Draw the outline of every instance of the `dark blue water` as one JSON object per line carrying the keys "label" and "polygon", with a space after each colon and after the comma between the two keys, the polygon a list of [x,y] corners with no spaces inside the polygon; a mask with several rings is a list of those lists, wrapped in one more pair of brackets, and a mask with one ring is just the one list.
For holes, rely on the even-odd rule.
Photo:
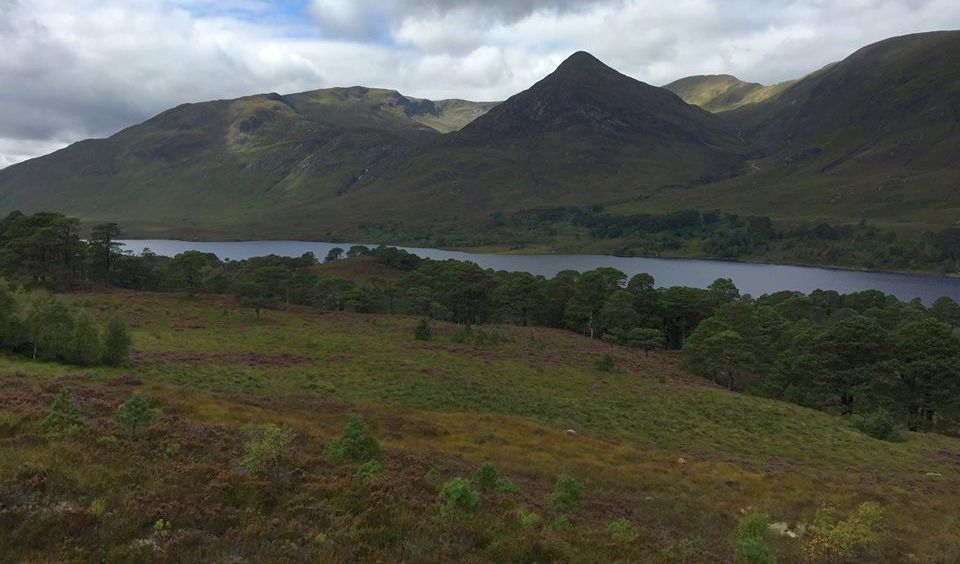
{"label": "dark blue water", "polygon": [[[718,278],[731,278],[742,292],[755,296],[785,290],[795,290],[807,293],[817,289],[830,290],[846,293],[873,289],[892,294],[905,301],[919,297],[927,305],[944,295],[960,302],[960,278],[951,277],[839,270],[822,268],[756,264],[709,260],[618,257],[602,255],[511,255],[471,253],[419,248],[404,248],[418,256],[435,259],[453,259],[471,261],[482,267],[498,270],[523,271],[550,277],[563,270],[585,271],[600,267],[616,268],[630,276],[643,272],[652,274],[658,286],[678,286],[705,287]],[[299,256],[312,251],[321,261],[333,247],[350,248],[350,244],[292,241],[199,242],[168,240],[126,240],[126,249],[139,254],[145,247],[160,255],[171,256],[189,250],[214,253],[222,259],[236,260],[265,255]]]}

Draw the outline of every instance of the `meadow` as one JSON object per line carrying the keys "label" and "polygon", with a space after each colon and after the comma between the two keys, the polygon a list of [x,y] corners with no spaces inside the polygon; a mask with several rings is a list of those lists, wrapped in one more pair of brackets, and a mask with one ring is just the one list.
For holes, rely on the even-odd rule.
{"label": "meadow", "polygon": [[[0,363],[0,562],[355,562],[730,562],[734,556],[734,532],[743,515],[762,510],[780,531],[769,542],[779,561],[950,562],[960,559],[960,440],[935,434],[906,433],[903,442],[879,441],[854,430],[843,418],[776,401],[730,392],[685,372],[678,352],[641,352],[561,330],[512,326],[485,326],[482,338],[464,339],[462,327],[434,321],[431,340],[414,340],[415,317],[323,312],[298,306],[264,312],[260,320],[227,297],[112,291],[68,295],[99,320],[118,314],[128,321],[134,349],[126,366],[82,368],[3,355]],[[844,553],[811,553],[810,525],[824,505],[845,517],[866,501],[883,508],[883,521],[869,542],[855,543]],[[485,461],[515,487],[481,492],[476,513],[460,520],[441,517],[441,489],[452,477],[470,478]],[[251,475],[241,465],[251,426],[270,423],[292,430],[292,439],[275,480]],[[366,420],[384,450],[381,468],[370,474],[358,473],[358,465],[330,457],[327,446],[339,437],[351,414]],[[138,437],[117,431],[115,410],[135,392],[148,399],[163,415]],[[69,387],[84,426],[79,432],[51,437],[40,424],[61,388]],[[561,511],[547,501],[560,474],[572,475],[584,488],[582,508]],[[600,370],[595,363],[607,354],[614,359],[614,370]]]}

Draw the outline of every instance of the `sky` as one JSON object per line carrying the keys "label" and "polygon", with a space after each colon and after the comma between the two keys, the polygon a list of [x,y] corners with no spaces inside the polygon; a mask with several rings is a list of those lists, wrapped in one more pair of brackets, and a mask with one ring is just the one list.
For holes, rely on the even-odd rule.
{"label": "sky", "polygon": [[328,87],[360,85],[395,89],[407,95],[436,99],[501,100],[532,85],[576,50],[587,50],[623,73],[657,86],[692,74],[733,74],[742,79],[769,84],[798,77],[844,57],[863,46],[894,35],[960,27],[960,0],[259,0],[0,0],[0,168],[50,152],[80,139],[107,136],[181,103],[269,92],[289,93]]}

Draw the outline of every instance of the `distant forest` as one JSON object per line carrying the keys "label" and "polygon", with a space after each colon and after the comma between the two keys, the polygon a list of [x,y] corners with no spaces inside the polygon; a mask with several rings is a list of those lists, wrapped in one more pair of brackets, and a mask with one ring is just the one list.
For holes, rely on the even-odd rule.
{"label": "distant forest", "polygon": [[[333,249],[324,262],[344,260],[380,265],[384,274],[353,281],[328,275],[312,253],[294,258],[273,255],[226,262],[211,254],[191,251],[169,258],[146,252],[138,256],[122,252],[117,224],[95,225],[88,240],[80,239],[78,220],[55,213],[28,215],[14,212],[0,222],[0,273],[19,295],[30,289],[69,290],[97,287],[113,287],[144,291],[235,295],[237,305],[259,318],[263,311],[296,303],[329,311],[415,315],[423,318],[425,328],[435,319],[463,325],[462,341],[481,345],[497,339],[496,324],[563,328],[621,345],[639,348],[681,350],[689,370],[730,389],[783,400],[849,417],[865,431],[879,438],[895,439],[899,428],[955,434],[960,430],[960,305],[946,297],[928,307],[917,301],[906,303],[875,290],[843,295],[832,291],[782,292],[759,297],[743,296],[729,279],[718,279],[705,289],[685,287],[656,288],[654,278],[644,273],[630,278],[616,269],[602,268],[586,272],[564,271],[549,279],[527,273],[484,270],[472,262],[423,259],[392,247]],[[780,237],[763,218],[744,219],[697,214],[638,216],[618,227],[600,222],[593,227],[598,230],[711,229],[738,232],[755,241]],[[599,212],[551,212],[585,224],[603,217]],[[554,221],[540,213],[530,216],[530,222]],[[935,251],[944,241],[932,238],[927,244]],[[71,362],[70,352],[56,357]]]}
{"label": "distant forest", "polygon": [[589,247],[591,241],[614,254],[622,256],[691,256],[905,271],[960,272],[960,228],[905,235],[871,225],[865,221],[852,225],[834,225],[826,222],[806,223],[790,228],[777,228],[771,218],[763,216],[743,216],[715,211],[685,210],[661,213],[617,214],[609,213],[601,206],[539,208],[508,214],[497,212],[490,215],[488,231],[461,235],[450,232],[436,235],[428,231],[406,229],[400,225],[366,224],[361,226],[365,236],[377,240],[387,240],[427,246],[461,246],[505,245],[520,248],[540,243],[572,240]]}

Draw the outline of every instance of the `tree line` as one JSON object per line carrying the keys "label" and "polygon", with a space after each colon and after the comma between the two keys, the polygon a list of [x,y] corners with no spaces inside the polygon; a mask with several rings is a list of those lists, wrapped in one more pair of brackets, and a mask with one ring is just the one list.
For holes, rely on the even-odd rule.
{"label": "tree line", "polygon": [[[648,351],[659,348],[682,350],[689,370],[732,389],[772,397],[827,411],[867,418],[877,425],[906,425],[913,429],[955,432],[960,421],[960,349],[955,334],[960,322],[960,305],[944,297],[928,308],[918,301],[905,303],[875,290],[845,295],[830,291],[782,292],[756,298],[742,295],[729,279],[719,279],[706,288],[656,287],[654,278],[645,273],[630,277],[610,267],[583,272],[564,271],[549,279],[528,273],[486,270],[468,261],[424,259],[392,247],[333,249],[324,261],[354,258],[386,266],[392,274],[354,282],[326,274],[311,252],[299,257],[264,256],[237,261],[221,260],[213,254],[189,251],[168,259],[146,251],[138,256],[122,252],[116,241],[119,231],[113,223],[95,227],[86,242],[76,235],[77,222],[58,214],[10,215],[0,225],[0,273],[24,288],[59,288],[103,284],[138,290],[235,295],[238,305],[249,309],[259,316],[263,310],[287,304],[307,305],[325,310],[413,315],[467,325],[500,324],[530,325],[570,329],[588,336]],[[0,293],[20,304],[5,310],[18,312],[15,334],[34,336],[3,339],[20,352],[64,359],[84,357],[78,350],[54,344],[68,342],[62,335],[93,335],[89,320],[76,313],[65,313],[57,300],[24,291]],[[55,338],[28,327],[57,326]],[[100,330],[104,347],[110,331]]]}

